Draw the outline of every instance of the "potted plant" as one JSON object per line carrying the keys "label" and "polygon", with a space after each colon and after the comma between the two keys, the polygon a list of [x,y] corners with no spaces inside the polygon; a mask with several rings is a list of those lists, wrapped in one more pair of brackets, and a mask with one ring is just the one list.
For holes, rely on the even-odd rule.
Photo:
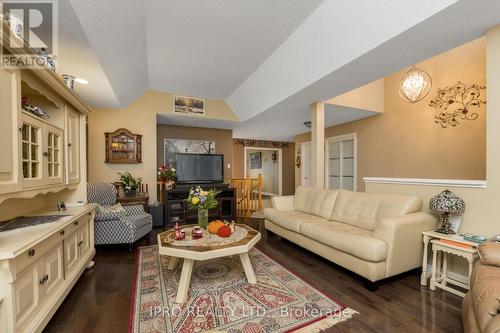
{"label": "potted plant", "polygon": [[158,168],[158,174],[160,182],[164,183],[167,189],[172,189],[175,183],[176,177],[176,169],[169,163],[162,165]]}
{"label": "potted plant", "polygon": [[135,196],[139,187],[142,182],[142,178],[138,177],[138,178],[133,177],[129,172],[125,172],[121,173],[117,173],[120,175],[120,179],[124,187],[125,196],[127,196],[131,197]]}
{"label": "potted plant", "polygon": [[188,198],[186,199],[189,209],[198,209],[198,224],[201,229],[207,230],[208,220],[208,210],[217,207],[218,202],[215,196],[221,192],[213,189],[209,190],[204,190],[199,186],[195,188],[191,188]]}

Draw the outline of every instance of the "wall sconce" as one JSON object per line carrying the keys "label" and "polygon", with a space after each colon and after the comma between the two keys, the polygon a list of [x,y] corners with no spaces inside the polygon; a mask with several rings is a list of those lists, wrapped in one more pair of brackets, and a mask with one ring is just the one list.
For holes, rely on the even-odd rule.
{"label": "wall sconce", "polygon": [[295,165],[298,169],[299,167],[300,169],[301,163],[300,155],[298,155],[296,159]]}

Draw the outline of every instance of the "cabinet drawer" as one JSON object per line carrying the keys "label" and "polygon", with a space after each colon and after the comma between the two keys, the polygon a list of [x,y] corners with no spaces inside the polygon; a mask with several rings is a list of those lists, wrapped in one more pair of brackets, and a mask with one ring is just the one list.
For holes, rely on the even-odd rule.
{"label": "cabinet drawer", "polygon": [[52,247],[56,245],[61,240],[59,231],[48,238],[32,247],[21,254],[14,259],[15,265],[15,269],[16,273],[20,272],[28,266],[39,259],[42,255]]}

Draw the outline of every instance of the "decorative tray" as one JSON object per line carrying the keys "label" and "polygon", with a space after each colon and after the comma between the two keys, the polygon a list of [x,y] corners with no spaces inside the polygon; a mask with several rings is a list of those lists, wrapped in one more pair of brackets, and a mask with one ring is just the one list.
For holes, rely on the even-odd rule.
{"label": "decorative tray", "polygon": [[205,230],[203,230],[203,237],[199,239],[192,239],[192,237],[186,236],[186,239],[182,240],[175,240],[173,230],[164,236],[162,240],[165,244],[176,246],[182,246],[186,247],[195,246],[216,246],[225,245],[237,242],[246,237],[248,233],[247,229],[235,225],[235,229],[231,236],[225,238],[214,234],[212,234]]}

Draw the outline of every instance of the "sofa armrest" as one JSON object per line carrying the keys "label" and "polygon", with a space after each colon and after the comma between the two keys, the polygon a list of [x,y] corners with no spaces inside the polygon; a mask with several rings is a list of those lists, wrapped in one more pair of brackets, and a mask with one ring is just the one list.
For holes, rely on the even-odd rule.
{"label": "sofa armrest", "polygon": [[392,276],[421,266],[422,262],[422,250],[423,246],[422,237],[422,232],[436,229],[437,223],[437,219],[435,216],[425,212],[418,212],[381,220],[373,233],[373,237],[383,240],[387,243],[386,272],[386,277]]}
{"label": "sofa armrest", "polygon": [[94,221],[97,222],[117,221],[119,221],[125,217],[127,213],[123,212],[107,212],[105,213],[97,213],[95,216]]}
{"label": "sofa armrest", "polygon": [[293,211],[294,209],[294,195],[291,195],[287,196],[273,196],[271,199],[271,206],[274,208],[281,210],[289,211]]}

